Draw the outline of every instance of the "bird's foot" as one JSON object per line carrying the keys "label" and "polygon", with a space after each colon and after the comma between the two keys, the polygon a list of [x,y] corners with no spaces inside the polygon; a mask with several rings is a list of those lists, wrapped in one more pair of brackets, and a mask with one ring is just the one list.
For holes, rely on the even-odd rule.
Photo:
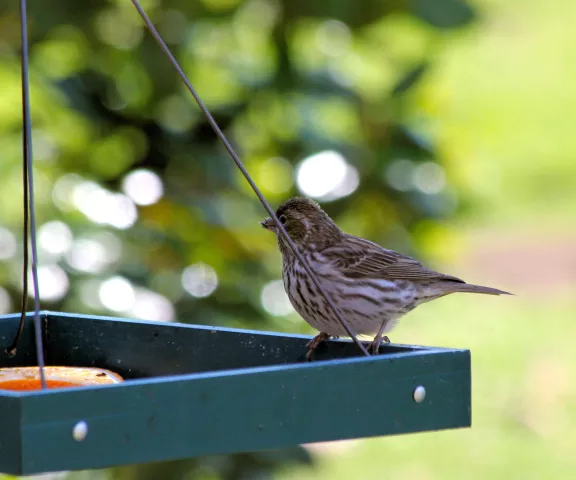
{"label": "bird's foot", "polygon": [[314,352],[318,347],[322,343],[330,339],[330,335],[324,332],[321,332],[313,338],[307,345],[308,351],[306,358],[308,361],[312,361],[312,356]]}
{"label": "bird's foot", "polygon": [[378,336],[375,336],[373,341],[369,343],[368,348],[369,353],[372,355],[377,355],[379,352],[380,347],[382,342],[386,343],[390,343],[390,339],[386,336],[376,335]]}

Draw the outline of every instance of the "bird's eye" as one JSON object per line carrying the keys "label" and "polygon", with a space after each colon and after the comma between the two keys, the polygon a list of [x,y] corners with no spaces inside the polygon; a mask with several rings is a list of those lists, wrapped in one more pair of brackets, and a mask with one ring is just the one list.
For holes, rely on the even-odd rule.
{"label": "bird's eye", "polygon": [[285,215],[281,215],[279,218],[280,223],[284,225],[286,223],[287,219]]}

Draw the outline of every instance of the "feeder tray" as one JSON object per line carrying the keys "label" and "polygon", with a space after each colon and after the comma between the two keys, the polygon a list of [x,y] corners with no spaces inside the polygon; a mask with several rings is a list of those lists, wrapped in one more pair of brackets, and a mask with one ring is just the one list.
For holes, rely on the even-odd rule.
{"label": "feeder tray", "polygon": [[[332,341],[320,346],[314,362],[305,362],[306,344],[310,337],[182,324],[170,324],[41,311],[46,365],[107,368],[123,376],[126,382],[110,385],[23,392],[0,391],[0,472],[23,475],[52,471],[101,468],[115,465],[170,460],[196,456],[253,451],[304,443],[415,432],[471,426],[470,351],[386,344],[377,357],[358,356],[358,349],[351,341]],[[15,358],[1,354],[1,367],[36,365],[32,315],[28,313],[24,333]],[[6,348],[18,325],[19,315],[0,316],[0,339]]]}

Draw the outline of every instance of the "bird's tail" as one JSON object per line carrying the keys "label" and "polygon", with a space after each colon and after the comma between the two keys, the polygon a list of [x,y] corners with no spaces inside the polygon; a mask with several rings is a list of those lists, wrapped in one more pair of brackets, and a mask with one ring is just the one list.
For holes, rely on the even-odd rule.
{"label": "bird's tail", "polygon": [[443,285],[449,293],[463,292],[468,293],[473,293],[493,295],[513,295],[511,293],[494,288],[476,285],[464,283],[454,283],[450,282],[449,284],[445,283]]}

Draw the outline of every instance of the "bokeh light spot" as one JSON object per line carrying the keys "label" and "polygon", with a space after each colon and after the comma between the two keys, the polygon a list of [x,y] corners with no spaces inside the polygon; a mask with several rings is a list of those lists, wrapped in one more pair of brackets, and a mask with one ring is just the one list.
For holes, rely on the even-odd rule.
{"label": "bokeh light spot", "polygon": [[89,239],[80,239],[75,241],[69,253],[66,255],[66,259],[69,265],[79,271],[94,273],[100,273],[106,265],[106,253],[103,245],[95,240]]}
{"label": "bokeh light spot", "polygon": [[119,49],[128,50],[134,49],[141,42],[143,35],[143,28],[138,22],[131,10],[124,8],[115,8],[111,7],[101,13],[97,18],[95,24],[95,31],[101,41]]}
{"label": "bokeh light spot", "polygon": [[435,194],[441,192],[446,185],[446,179],[444,169],[436,163],[432,162],[425,162],[414,169],[413,176],[413,183],[415,187],[424,193],[429,194]]}
{"label": "bokeh light spot", "polygon": [[414,168],[414,164],[411,160],[405,159],[398,159],[391,162],[391,163],[386,170],[385,175],[388,184],[393,188],[400,191],[407,191],[411,189],[413,185],[412,179]]}
{"label": "bokeh light spot", "polygon": [[182,274],[182,284],[185,290],[191,295],[198,298],[206,297],[212,294],[218,286],[218,278],[214,269],[210,266],[203,263],[198,263],[185,268]]}
{"label": "bokeh light spot", "polygon": [[316,38],[319,49],[325,54],[329,56],[338,57],[344,55],[348,50],[351,44],[352,35],[348,26],[343,22],[336,20],[328,20],[319,25],[317,32]]}
{"label": "bokeh light spot", "polygon": [[74,194],[77,186],[82,183],[83,179],[79,175],[73,174],[65,174],[55,182],[52,192],[52,197],[55,204],[61,211],[71,211],[74,207]]}
{"label": "bokeh light spot", "polygon": [[167,43],[178,44],[184,40],[187,31],[188,21],[181,11],[172,9],[166,9],[164,12],[158,26],[159,32]]}
{"label": "bokeh light spot", "polygon": [[54,161],[58,152],[58,146],[54,138],[47,132],[41,129],[34,129],[32,134],[33,138],[33,145],[34,159],[45,161]]}
{"label": "bokeh light spot", "polygon": [[164,296],[152,291],[141,288],[137,288],[135,294],[135,302],[130,311],[130,315],[138,319],[163,322],[169,322],[174,320],[175,316],[174,308],[171,302]]}
{"label": "bokeh light spot", "polygon": [[83,304],[95,310],[99,310],[103,307],[100,301],[99,289],[100,291],[101,282],[94,278],[89,278],[80,284],[79,293],[80,299]]}
{"label": "bokeh light spot", "polygon": [[126,229],[132,226],[137,219],[137,210],[132,200],[125,195],[117,193],[111,193],[94,182],[84,181],[75,186],[72,196],[73,202],[78,209],[92,221],[99,224],[107,224],[119,229]]}
{"label": "bokeh light spot", "polygon": [[135,222],[137,218],[137,211],[135,206],[131,199],[121,194],[113,194],[110,201],[111,207],[117,210],[110,217],[108,221],[110,225],[119,229],[126,229],[132,226]]}
{"label": "bokeh light spot", "polygon": [[17,244],[16,239],[13,233],[6,228],[0,227],[0,260],[6,260],[12,258],[16,254],[17,250]]}
{"label": "bokeh light spot", "polygon": [[279,157],[274,157],[266,160],[260,164],[258,171],[259,183],[267,190],[271,193],[278,194],[286,192],[293,186],[292,173],[292,166],[286,159]]}
{"label": "bokeh light spot", "polygon": [[334,200],[344,197],[354,192],[359,187],[359,176],[357,170],[348,164],[345,159],[340,153],[333,151],[324,151],[304,159],[299,165],[297,171],[297,184],[300,191],[305,195],[327,201]]}
{"label": "bokeh light spot", "polygon": [[289,299],[285,291],[283,283],[281,280],[275,280],[266,284],[262,290],[261,295],[261,302],[265,310],[272,315],[277,316],[282,316],[290,314],[294,311]]}
{"label": "bokeh light spot", "polygon": [[41,248],[48,253],[55,256],[59,256],[66,253],[72,247],[73,236],[69,227],[64,223],[60,221],[52,221],[44,224],[38,229],[38,243]]}
{"label": "bokeh light spot", "polygon": [[12,303],[11,298],[7,290],[1,287],[0,288],[0,314],[4,314],[9,313],[12,309]]}
{"label": "bokeh light spot", "polygon": [[125,312],[131,310],[135,304],[135,292],[131,283],[123,277],[119,276],[114,276],[101,283],[99,290],[99,299],[103,306],[110,310],[120,312]]}
{"label": "bokeh light spot", "polygon": [[148,170],[141,169],[130,172],[124,179],[122,186],[124,192],[136,205],[151,205],[157,202],[163,195],[163,185],[161,179],[153,172]]}
{"label": "bokeh light spot", "polygon": [[[37,270],[38,274],[38,285],[40,297],[41,300],[54,301],[62,299],[68,291],[69,286],[69,282],[67,274],[62,268],[55,264],[39,266]],[[32,297],[34,293],[31,271],[28,276],[28,281],[29,287],[28,294]]]}
{"label": "bokeh light spot", "polygon": [[159,103],[156,114],[157,121],[164,129],[175,134],[187,132],[193,127],[196,120],[198,118],[188,101],[180,95],[173,95],[166,98]]}

